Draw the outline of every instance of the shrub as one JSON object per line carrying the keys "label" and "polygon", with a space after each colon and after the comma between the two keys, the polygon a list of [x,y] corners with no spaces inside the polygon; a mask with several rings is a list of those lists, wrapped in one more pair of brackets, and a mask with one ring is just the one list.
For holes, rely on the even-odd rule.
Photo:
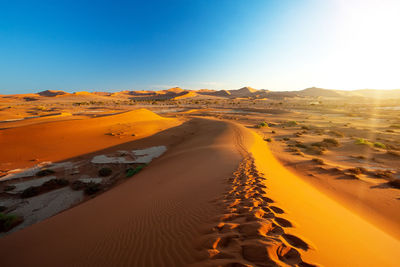
{"label": "shrub", "polygon": [[65,179],[52,179],[48,181],[47,181],[41,185],[41,188],[47,191],[63,187],[68,185],[69,183],[69,181]]}
{"label": "shrub", "polygon": [[261,123],[256,125],[256,128],[259,128],[268,127],[268,125],[265,121]]}
{"label": "shrub", "polygon": [[288,150],[290,152],[297,152],[295,153],[302,152],[298,149],[300,148],[293,147],[289,147]]}
{"label": "shrub", "polygon": [[99,176],[104,177],[111,175],[112,171],[112,169],[107,167],[103,167],[105,168],[101,168],[98,172]]}
{"label": "shrub", "polygon": [[298,125],[299,124],[295,121],[288,121],[288,123],[287,121],[285,125],[289,127],[293,127]]}
{"label": "shrub", "polygon": [[0,213],[0,232],[6,232],[13,228],[14,227],[19,224],[23,221],[22,218],[16,215],[10,214],[6,214]]}
{"label": "shrub", "polygon": [[356,167],[348,169],[349,172],[356,174],[364,174],[368,172],[365,168],[361,167]]}
{"label": "shrub", "polygon": [[393,178],[393,173],[391,171],[387,170],[376,170],[374,174],[375,177],[382,178]]}
{"label": "shrub", "polygon": [[325,149],[322,147],[314,146],[311,146],[307,147],[307,149],[308,153],[312,154],[321,155],[324,153]]}
{"label": "shrub", "polygon": [[336,139],[332,138],[324,138],[322,142],[328,145],[331,145],[337,147],[339,146],[339,143]]}
{"label": "shrub", "polygon": [[304,125],[300,127],[302,128],[300,129],[309,130],[310,130],[310,127],[305,125]]}
{"label": "shrub", "polygon": [[313,158],[312,161],[320,165],[323,165],[324,163],[324,161],[322,159],[318,158]]}
{"label": "shrub", "polygon": [[380,142],[375,142],[374,145],[374,147],[385,149],[386,149],[386,145]]}
{"label": "shrub", "polygon": [[27,188],[22,192],[21,197],[24,198],[28,198],[38,195],[40,192],[39,188],[35,186],[32,186]]}
{"label": "shrub", "polygon": [[17,187],[14,185],[8,185],[4,188],[4,191],[8,192],[6,191],[11,191],[15,189]]}
{"label": "shrub", "polygon": [[277,133],[273,130],[273,131],[270,132],[273,134]]}
{"label": "shrub", "polygon": [[316,143],[312,143],[311,146],[313,146],[321,148],[325,146],[322,142],[314,142]]}
{"label": "shrub", "polygon": [[295,145],[296,147],[303,148],[307,148],[307,146],[301,142],[297,141]]}
{"label": "shrub", "polygon": [[344,137],[344,134],[338,131],[331,130],[330,132],[329,130],[329,134],[330,134],[337,137]]}
{"label": "shrub", "polygon": [[388,154],[392,156],[399,157],[400,157],[400,153],[396,151],[390,150],[388,150],[387,153]]}
{"label": "shrub", "polygon": [[394,179],[390,181],[389,180],[388,185],[389,185],[396,188],[400,189],[400,179]]}
{"label": "shrub", "polygon": [[285,141],[289,141],[291,139],[287,137],[284,137],[283,140]]}
{"label": "shrub", "polygon": [[92,195],[96,193],[101,190],[101,185],[93,182],[89,182],[91,183],[87,183],[86,186],[85,191],[84,189],[85,194],[90,195]]}
{"label": "shrub", "polygon": [[46,176],[52,174],[56,173],[55,172],[54,170],[48,169],[43,169],[39,171],[36,174],[36,176],[41,177]]}
{"label": "shrub", "polygon": [[367,140],[363,138],[360,138],[356,140],[355,143],[357,145],[366,145],[370,146],[373,144]]}
{"label": "shrub", "polygon": [[272,142],[272,140],[273,139],[269,138],[264,139],[268,142]]}
{"label": "shrub", "polygon": [[127,178],[131,177],[141,171],[146,165],[138,165],[140,166],[136,166],[135,168],[128,168],[126,171],[126,177],[129,177]]}
{"label": "shrub", "polygon": [[72,190],[77,191],[79,190],[83,190],[86,186],[87,185],[83,182],[79,180],[75,180],[77,181],[72,182],[70,186]]}

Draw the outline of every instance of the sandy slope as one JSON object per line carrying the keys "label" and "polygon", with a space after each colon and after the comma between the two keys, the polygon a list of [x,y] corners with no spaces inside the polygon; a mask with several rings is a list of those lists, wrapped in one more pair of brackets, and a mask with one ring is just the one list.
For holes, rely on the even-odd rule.
{"label": "sandy slope", "polygon": [[216,120],[194,119],[193,123],[171,129],[181,140],[175,145],[170,147],[166,154],[152,163],[150,167],[121,185],[79,206],[33,226],[0,239],[0,259],[3,266],[185,266],[189,264],[200,266],[212,266],[237,263],[261,266],[292,265],[308,266],[302,260],[327,266],[398,266],[398,255],[400,251],[400,242],[344,208],[287,170],[275,159],[262,139],[250,130],[232,123]]}
{"label": "sandy slope", "polygon": [[[176,126],[183,123],[175,119],[171,119],[163,118],[152,112],[146,109],[139,109],[119,114],[95,118],[89,118],[77,120],[75,119],[61,121],[37,123],[32,125],[20,125],[14,128],[6,129],[0,131],[0,169],[4,168],[9,169],[25,167],[30,167],[38,162],[47,161],[58,161],[88,153],[147,136],[168,128]],[[26,123],[31,124],[28,120]]]}
{"label": "sandy slope", "polygon": [[196,134],[191,138],[185,140],[154,162],[152,166],[125,183],[90,201],[41,223],[6,237],[0,240],[0,256],[3,266],[67,266],[78,262],[83,266],[182,266],[196,260],[198,253],[193,246],[193,241],[197,234],[197,227],[209,221],[218,214],[218,209],[209,201],[218,197],[225,186],[223,182],[225,177],[229,176],[237,166],[241,156],[236,151],[232,126],[222,123],[201,120],[196,129]]}
{"label": "sandy slope", "polygon": [[255,142],[251,150],[256,160],[256,164],[260,171],[266,175],[267,179],[266,185],[269,189],[269,196],[276,201],[278,205],[285,208],[286,213],[284,217],[295,223],[295,232],[300,233],[311,245],[312,249],[305,254],[305,258],[329,266],[399,266],[400,241],[394,237],[389,235],[377,227],[364,220],[356,214],[351,212],[316,189],[283,167],[281,163],[274,157],[261,137],[254,133]]}

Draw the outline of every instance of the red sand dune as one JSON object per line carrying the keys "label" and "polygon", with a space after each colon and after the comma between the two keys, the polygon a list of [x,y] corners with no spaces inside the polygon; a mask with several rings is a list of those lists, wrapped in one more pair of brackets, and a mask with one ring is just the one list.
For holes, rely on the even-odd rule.
{"label": "red sand dune", "polygon": [[[36,163],[31,160],[42,161],[57,161],[77,156],[147,136],[168,128],[179,125],[181,122],[174,119],[169,119],[163,118],[145,108],[132,111],[123,113],[116,115],[88,119],[48,122],[7,129],[0,131],[0,168],[5,168],[9,169],[32,166]],[[116,136],[109,136],[112,134]]]}

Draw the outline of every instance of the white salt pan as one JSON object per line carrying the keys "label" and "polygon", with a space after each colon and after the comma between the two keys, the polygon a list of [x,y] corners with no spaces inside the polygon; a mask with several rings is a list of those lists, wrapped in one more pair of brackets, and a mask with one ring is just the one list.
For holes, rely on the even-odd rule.
{"label": "white salt pan", "polygon": [[131,153],[127,151],[117,151],[124,156],[115,156],[99,155],[92,158],[91,162],[97,164],[111,164],[109,163],[124,164],[142,163],[149,164],[153,159],[158,157],[162,155],[168,149],[164,146],[156,146],[148,148],[137,150],[133,150]]}

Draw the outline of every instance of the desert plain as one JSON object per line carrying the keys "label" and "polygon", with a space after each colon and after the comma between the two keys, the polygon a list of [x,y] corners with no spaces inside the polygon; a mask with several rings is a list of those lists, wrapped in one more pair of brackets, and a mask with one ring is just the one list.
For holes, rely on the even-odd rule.
{"label": "desert plain", "polygon": [[188,90],[177,87],[158,91],[82,92],[45,91],[38,93],[0,96],[0,266],[330,266],[400,266],[400,90],[363,90],[345,91],[314,88],[288,92],[275,92],[247,87],[231,90]]}

